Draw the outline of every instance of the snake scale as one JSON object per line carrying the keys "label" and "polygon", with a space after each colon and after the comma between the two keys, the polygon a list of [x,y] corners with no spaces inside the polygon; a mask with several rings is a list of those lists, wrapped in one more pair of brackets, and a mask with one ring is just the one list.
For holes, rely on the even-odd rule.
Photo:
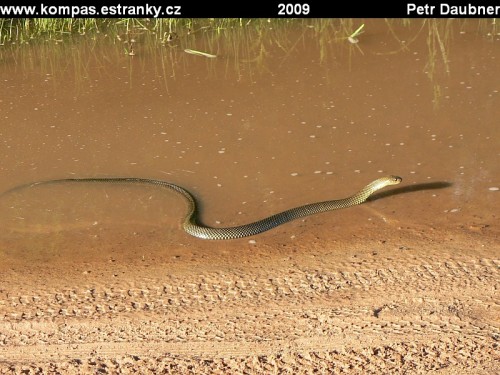
{"label": "snake scale", "polygon": [[44,184],[62,182],[118,183],[133,183],[154,185],[168,189],[177,193],[183,197],[188,206],[188,211],[184,217],[183,228],[188,234],[202,239],[219,240],[224,240],[240,238],[255,235],[271,229],[295,219],[327,211],[336,210],[349,207],[363,203],[367,198],[375,192],[389,185],[399,184],[402,180],[399,176],[387,176],[375,180],[350,197],[342,199],[313,203],[293,208],[273,215],[255,222],[238,226],[222,228],[217,228],[205,226],[198,223],[198,218],[196,201],[189,191],[179,186],[169,182],[154,179],[127,177],[93,178],[72,178],[43,181],[21,186],[8,191],[16,190],[26,186],[33,186]]}

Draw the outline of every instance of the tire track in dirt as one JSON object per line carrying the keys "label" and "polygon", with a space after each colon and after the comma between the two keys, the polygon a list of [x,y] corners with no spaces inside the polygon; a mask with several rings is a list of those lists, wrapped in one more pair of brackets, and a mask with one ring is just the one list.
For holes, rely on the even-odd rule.
{"label": "tire track in dirt", "polygon": [[498,353],[500,307],[496,294],[499,288],[499,261],[483,253],[479,256],[444,253],[439,256],[432,254],[397,253],[398,257],[362,257],[340,262],[334,252],[321,254],[321,266],[304,261],[300,266],[293,262],[252,269],[239,268],[208,271],[213,268],[167,272],[159,266],[146,274],[140,270],[128,273],[126,278],[101,277],[96,283],[83,278],[73,281],[71,275],[54,283],[39,284],[25,277],[23,286],[12,293],[15,278],[9,277],[0,295],[0,373],[60,372],[64,373],[138,371],[142,373],[174,372],[179,373],[297,373],[306,367],[327,373],[423,373],[434,370],[453,373],[494,373],[498,368],[494,353]]}
{"label": "tire track in dirt", "polygon": [[[85,288],[73,288],[62,290],[45,290],[39,288],[36,294],[14,295],[6,295],[5,290],[0,294],[1,298],[0,313],[5,321],[15,321],[45,318],[52,319],[57,316],[66,317],[95,317],[137,311],[167,311],[177,308],[196,309],[210,305],[239,303],[243,300],[246,305],[251,304],[274,303],[291,300],[298,301],[302,303],[320,298],[326,299],[335,298],[335,295],[353,291],[393,291],[404,289],[409,282],[418,290],[438,290],[442,293],[459,288],[478,288],[499,280],[498,262],[494,260],[467,260],[459,261],[450,259],[437,261],[426,259],[424,263],[414,264],[398,269],[386,267],[380,268],[365,264],[356,269],[350,264],[339,265],[346,271],[331,272],[331,271],[297,268],[292,274],[282,275],[278,272],[271,277],[267,274],[263,275],[215,272],[198,275],[184,276],[182,280],[174,276],[165,276],[162,280],[156,279],[139,280],[134,282],[116,283],[112,286],[99,284],[89,285]],[[135,288],[127,284],[138,284]]]}
{"label": "tire track in dirt", "polygon": [[[424,315],[405,315],[403,319],[395,314],[385,318],[375,317],[369,309],[339,309],[323,307],[315,308],[296,309],[298,310],[258,310],[241,308],[233,312],[215,311],[210,314],[190,314],[188,319],[172,314],[167,316],[150,314],[138,318],[130,317],[122,317],[120,323],[111,321],[99,322],[82,322],[76,319],[48,323],[44,322],[30,322],[2,324],[2,341],[4,345],[35,345],[41,342],[52,345],[62,342],[69,337],[74,339],[73,343],[83,343],[90,339],[100,343],[125,341],[129,337],[139,338],[166,343],[187,342],[215,342],[219,341],[244,342],[278,340],[297,340],[313,333],[318,337],[342,337],[343,342],[352,337],[361,338],[367,335],[375,336],[396,334],[417,336],[441,334],[460,334],[471,337],[490,337],[494,339],[500,339],[500,330],[486,320],[478,321],[467,316],[459,317],[452,314],[443,315],[438,319],[432,316],[432,311]],[[406,309],[412,309],[417,305],[407,304]]]}
{"label": "tire track in dirt", "polygon": [[306,368],[314,369],[320,373],[353,373],[357,374],[398,373],[426,373],[433,370],[448,370],[452,373],[457,373],[456,369],[472,369],[459,373],[491,374],[498,368],[489,355],[498,348],[490,342],[460,337],[447,337],[433,336],[423,340],[413,340],[409,343],[394,341],[385,345],[381,344],[359,349],[354,349],[340,345],[337,349],[330,341],[318,340],[313,337],[305,341],[295,342],[273,342],[262,345],[225,343],[231,347],[237,346],[237,350],[220,351],[216,345],[196,344],[136,344],[132,343],[114,344],[61,345],[37,346],[28,351],[18,351],[7,366],[0,366],[0,373],[24,373],[44,371],[54,373],[60,371],[75,373],[99,372],[106,373],[133,371],[149,374],[168,372],[188,374],[211,374],[215,372],[244,373],[299,373]]}

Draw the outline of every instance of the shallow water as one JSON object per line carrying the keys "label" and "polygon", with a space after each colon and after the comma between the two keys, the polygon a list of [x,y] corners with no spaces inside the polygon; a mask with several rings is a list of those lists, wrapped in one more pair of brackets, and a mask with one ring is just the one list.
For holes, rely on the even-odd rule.
{"label": "shallow water", "polygon": [[[352,235],[353,229],[372,232],[380,240],[384,232],[412,228],[437,231],[478,231],[489,237],[498,235],[500,83],[497,78],[500,53],[497,34],[492,36],[474,20],[411,20],[411,26],[368,19],[358,44],[350,44],[336,22],[309,20],[309,24],[256,30],[200,31],[163,45],[144,35],[135,36],[134,57],[124,53],[124,43],[108,38],[26,46],[1,51],[0,135],[2,151],[0,191],[36,181],[74,177],[144,177],[170,181],[189,189],[201,202],[203,223],[214,227],[243,224],[298,205],[346,197],[378,177],[393,174],[403,177],[402,185],[385,189],[387,193],[360,207],[314,216],[303,222],[290,223],[256,237],[216,245],[189,237],[179,228],[185,205],[176,195],[152,187],[81,184],[66,184],[28,187],[0,196],[1,243],[3,255],[10,258],[45,259],[67,255],[82,256],[75,248],[98,257],[112,247],[136,256],[139,248],[155,247],[159,242],[163,250],[187,246],[229,248],[250,240],[268,244],[319,239],[324,242]],[[214,59],[185,53],[186,48],[218,55]]]}

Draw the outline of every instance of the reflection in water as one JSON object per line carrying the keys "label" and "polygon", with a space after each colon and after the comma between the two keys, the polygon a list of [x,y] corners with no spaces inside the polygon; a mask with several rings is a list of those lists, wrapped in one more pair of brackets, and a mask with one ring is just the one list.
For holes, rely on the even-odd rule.
{"label": "reflection in water", "polygon": [[[411,47],[425,38],[427,47],[426,55],[422,67],[432,81],[439,78],[437,74],[438,64],[442,65],[443,73],[449,73],[449,54],[451,34],[465,22],[459,19],[443,20],[430,19],[424,20],[385,20],[378,23],[371,21],[366,28],[360,20],[346,19],[304,19],[300,20],[251,21],[245,26],[235,27],[228,24],[227,28],[214,28],[209,25],[196,27],[188,24],[179,30],[163,30],[161,25],[151,25],[153,29],[159,28],[157,33],[148,32],[142,24],[124,25],[126,33],[113,32],[89,37],[85,34],[72,42],[55,38],[45,43],[31,43],[19,47],[14,44],[2,51],[2,62],[16,62],[8,65],[19,73],[37,71],[53,79],[68,71],[75,80],[87,80],[99,75],[109,73],[110,61],[126,65],[131,80],[134,76],[133,70],[153,65],[168,89],[168,84],[191,61],[186,52],[193,51],[204,53],[209,57],[217,56],[226,67],[235,70],[238,77],[265,72],[272,72],[274,68],[268,62],[276,63],[269,57],[277,52],[281,55],[279,65],[285,65],[303,50],[305,44],[309,45],[313,61],[318,61],[327,75],[328,66],[347,53],[350,66],[353,58],[360,58],[365,52],[386,55],[412,52]],[[390,37],[372,51],[373,46],[365,43],[373,38],[373,33],[388,32]],[[218,74],[214,66],[222,63],[206,60],[205,65],[209,74]],[[362,43],[349,43],[350,37],[361,28],[361,33],[356,35],[356,40]]]}
{"label": "reflection in water", "polygon": [[[322,228],[314,228],[327,237],[332,225],[366,226],[371,212],[390,212],[393,221],[379,223],[402,222],[456,229],[459,223],[489,223],[495,219],[494,207],[498,204],[498,126],[499,111],[496,72],[497,50],[486,35],[478,35],[478,21],[438,20],[385,21],[381,20],[303,20],[275,25],[263,22],[245,27],[221,29],[165,30],[160,38],[144,32],[132,35],[85,38],[73,41],[2,48],[0,74],[3,82],[1,142],[3,149],[1,192],[21,184],[57,178],[118,176],[156,178],[184,185],[202,200],[203,221],[212,226],[233,226],[300,205],[345,196],[368,181],[387,174],[401,175],[412,194],[394,194],[360,207],[321,217]],[[0,221],[3,228],[47,231],[51,228],[96,228],[95,222],[147,225],[173,229],[171,241],[175,242],[177,220],[184,210],[172,197],[156,191],[124,188],[66,188],[38,191],[31,189],[0,201]],[[356,44],[347,40],[361,23],[366,24]],[[186,48],[218,56],[213,58],[185,53]],[[297,227],[283,225],[283,233],[293,232]],[[446,181],[450,186],[434,186],[433,181]],[[177,37],[167,37],[174,30]]]}
{"label": "reflection in water", "polygon": [[454,184],[447,182],[430,182],[428,183],[423,183],[410,185],[392,189],[393,190],[378,193],[373,195],[369,200],[371,201],[399,194],[405,194],[418,191],[427,190],[442,189],[451,187]]}

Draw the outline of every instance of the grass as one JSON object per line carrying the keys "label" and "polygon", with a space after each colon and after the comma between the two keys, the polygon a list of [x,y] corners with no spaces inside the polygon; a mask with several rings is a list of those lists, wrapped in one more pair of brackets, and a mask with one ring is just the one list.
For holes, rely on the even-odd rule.
{"label": "grass", "polygon": [[350,35],[348,37],[349,42],[355,44],[359,42],[358,38],[356,37],[363,33],[364,24],[360,24],[362,25],[357,29]]}
{"label": "grass", "polygon": [[85,35],[88,32],[97,32],[110,22],[106,20],[86,19],[70,19],[65,18],[55,19],[47,18],[39,19],[41,18],[29,19],[24,18],[14,19],[8,19],[2,18],[0,21],[0,44],[11,43],[26,43],[33,40],[46,38],[53,39],[61,39],[67,36],[75,34]]}
{"label": "grass", "polygon": [[205,57],[210,58],[216,58],[217,56],[213,54],[211,54],[204,52],[196,50],[190,49],[184,49],[184,52],[191,54]]}
{"label": "grass", "polygon": [[[70,36],[109,33],[120,34],[138,32],[148,32],[155,35],[160,39],[165,39],[178,29],[195,31],[206,27],[216,31],[250,25],[268,24],[268,19],[211,18],[207,19],[192,19],[166,18],[162,19],[140,18],[107,19],[83,18],[38,18],[34,19],[22,18],[14,19],[0,18],[0,44],[13,43],[19,44],[31,42],[35,40],[61,40]],[[286,20],[277,19],[272,21],[275,24],[290,22],[290,19]]]}

